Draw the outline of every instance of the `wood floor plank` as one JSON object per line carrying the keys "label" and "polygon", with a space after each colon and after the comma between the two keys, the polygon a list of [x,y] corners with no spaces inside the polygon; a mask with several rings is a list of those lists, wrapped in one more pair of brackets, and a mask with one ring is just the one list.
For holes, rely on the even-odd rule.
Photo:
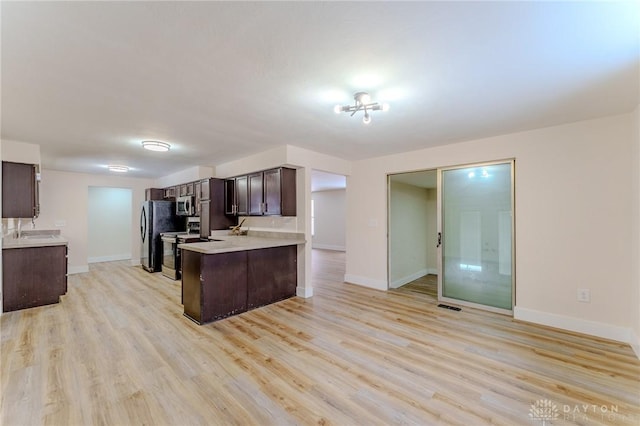
{"label": "wood floor plank", "polygon": [[553,424],[583,424],[640,425],[640,362],[626,344],[517,321],[509,317],[466,308],[461,313],[439,309],[431,288],[423,291],[401,289],[383,292],[343,283],[345,253],[313,250],[313,299],[293,298],[203,326],[197,325],[183,316],[179,283],[122,262],[92,264],[89,273],[70,276],[68,292],[59,304],[8,313],[0,316],[0,425],[294,425],[480,424],[532,425],[531,407],[538,402],[548,400],[559,410]]}

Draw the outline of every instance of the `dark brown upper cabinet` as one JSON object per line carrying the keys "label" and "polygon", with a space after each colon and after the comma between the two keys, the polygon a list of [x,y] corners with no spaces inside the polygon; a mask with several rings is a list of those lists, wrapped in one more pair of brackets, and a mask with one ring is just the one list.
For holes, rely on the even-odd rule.
{"label": "dark brown upper cabinet", "polygon": [[230,178],[225,180],[225,214],[230,215],[248,215],[248,209],[249,205],[248,198],[249,193],[248,182],[248,176],[237,176],[239,177]]}
{"label": "dark brown upper cabinet", "polygon": [[165,190],[160,188],[147,188],[145,191],[145,199],[146,201],[153,200],[163,200],[165,197]]}
{"label": "dark brown upper cabinet", "polygon": [[229,215],[246,215],[259,216],[263,215],[286,216],[296,216],[296,170],[287,168],[277,168],[225,180],[225,213]]}
{"label": "dark brown upper cabinet", "polygon": [[39,213],[39,204],[38,183],[36,179],[37,175],[37,165],[2,161],[2,218],[30,218],[37,217]]}

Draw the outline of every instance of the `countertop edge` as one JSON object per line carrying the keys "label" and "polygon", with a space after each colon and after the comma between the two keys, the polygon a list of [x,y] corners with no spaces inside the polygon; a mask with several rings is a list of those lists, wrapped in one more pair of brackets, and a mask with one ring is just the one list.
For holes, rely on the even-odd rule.
{"label": "countertop edge", "polygon": [[2,249],[31,248],[44,247],[53,246],[68,245],[68,241],[64,238],[60,237],[55,239],[51,238],[39,239],[21,240],[17,240],[13,239],[9,241],[2,241]]}
{"label": "countertop edge", "polygon": [[243,245],[241,239],[238,245],[238,240],[234,241],[229,239],[218,241],[179,244],[178,248],[203,254],[216,254],[241,251],[246,251],[285,246],[306,244],[306,240],[300,239],[268,238],[259,238],[260,241],[256,242],[255,237],[251,237],[253,241],[248,241]]}

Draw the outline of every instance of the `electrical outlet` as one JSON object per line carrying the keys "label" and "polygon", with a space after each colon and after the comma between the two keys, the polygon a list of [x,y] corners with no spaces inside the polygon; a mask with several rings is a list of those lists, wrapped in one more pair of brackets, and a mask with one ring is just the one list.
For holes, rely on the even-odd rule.
{"label": "electrical outlet", "polygon": [[590,303],[590,290],[588,289],[578,289],[577,292],[577,300],[580,302]]}

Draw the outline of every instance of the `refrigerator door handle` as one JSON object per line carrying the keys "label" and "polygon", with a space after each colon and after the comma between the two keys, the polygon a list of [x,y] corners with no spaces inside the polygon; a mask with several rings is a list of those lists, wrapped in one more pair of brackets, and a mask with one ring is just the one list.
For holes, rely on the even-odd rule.
{"label": "refrigerator door handle", "polygon": [[140,219],[140,228],[142,241],[144,244],[146,237],[146,212],[144,206],[143,206]]}

